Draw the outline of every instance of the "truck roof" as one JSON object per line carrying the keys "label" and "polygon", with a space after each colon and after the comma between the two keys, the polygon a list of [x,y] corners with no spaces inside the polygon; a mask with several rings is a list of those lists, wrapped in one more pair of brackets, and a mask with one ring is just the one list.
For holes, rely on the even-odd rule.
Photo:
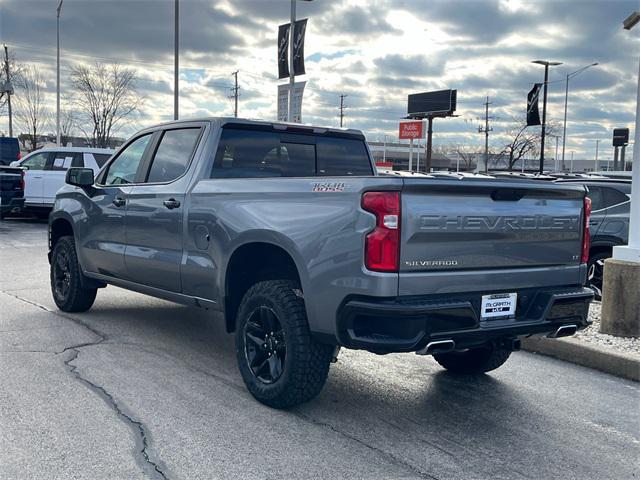
{"label": "truck roof", "polygon": [[147,128],[155,128],[159,126],[177,125],[194,122],[204,121],[217,123],[221,126],[229,124],[260,127],[299,133],[310,133],[321,134],[330,133],[343,136],[350,136],[364,139],[364,135],[361,130],[347,128],[320,126],[315,125],[263,120],[229,117],[201,117],[197,118],[191,118],[178,120],[155,125]]}

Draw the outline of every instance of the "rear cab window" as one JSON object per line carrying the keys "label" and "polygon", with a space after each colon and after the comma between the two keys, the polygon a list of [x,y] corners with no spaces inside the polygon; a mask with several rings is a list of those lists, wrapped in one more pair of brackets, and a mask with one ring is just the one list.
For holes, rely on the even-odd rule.
{"label": "rear cab window", "polygon": [[238,128],[231,127],[223,127],[211,174],[211,178],[243,178],[288,177],[341,176],[369,176],[373,175],[370,159],[363,139],[324,136],[312,134]]}
{"label": "rear cab window", "polygon": [[167,130],[163,132],[151,164],[146,180],[149,183],[161,183],[173,181],[184,174],[188,167],[195,149],[202,129],[196,126],[195,128],[180,128]]}

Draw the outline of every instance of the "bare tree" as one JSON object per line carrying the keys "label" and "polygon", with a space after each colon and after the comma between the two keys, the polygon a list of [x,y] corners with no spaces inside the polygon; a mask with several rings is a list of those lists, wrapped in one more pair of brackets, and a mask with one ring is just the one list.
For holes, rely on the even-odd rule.
{"label": "bare tree", "polygon": [[33,66],[24,68],[20,75],[14,79],[17,89],[15,97],[16,105],[16,111],[15,115],[17,122],[22,129],[27,131],[28,139],[32,150],[37,149],[37,142],[38,134],[45,129],[49,122],[50,116],[48,111],[45,106],[45,98],[46,94],[44,90],[45,84],[44,79],[37,67]]}
{"label": "bare tree", "polygon": [[539,138],[539,132],[532,129],[528,129],[526,122],[519,122],[509,129],[508,128],[507,134],[510,138],[509,142],[505,145],[499,155],[504,157],[508,170],[512,171],[514,166],[520,159],[533,155],[538,151]]}
{"label": "bare tree", "polygon": [[[541,140],[541,130],[538,126],[528,127],[525,121],[514,120],[514,125],[507,130],[507,134],[510,138],[509,142],[502,149],[499,154],[504,160],[509,171],[513,170],[515,164],[520,160],[529,157],[534,157],[539,156]],[[558,128],[557,124],[548,121],[546,129],[546,136],[547,140],[555,135]],[[547,143],[547,148],[551,147],[551,143]]]}
{"label": "bare tree", "polygon": [[[7,80],[6,73],[4,55],[4,51],[0,51],[0,112],[3,112],[7,104],[8,94],[4,92],[2,86],[4,86]],[[17,80],[22,70],[22,66],[17,62],[14,56],[10,53],[8,58],[10,77],[9,79],[15,90]]]}
{"label": "bare tree", "polygon": [[106,65],[97,62],[90,66],[81,65],[72,68],[71,77],[71,82],[75,90],[75,105],[78,111],[78,127],[85,135],[92,146],[105,148],[109,146],[112,136],[130,120],[138,111],[143,102],[143,98],[138,95],[136,88],[137,78],[134,71],[116,64]]}
{"label": "bare tree", "polygon": [[73,110],[65,108],[61,110],[60,114],[61,118],[60,127],[60,141],[62,146],[65,146],[71,139],[76,128],[76,114]]}
{"label": "bare tree", "polygon": [[465,171],[469,171],[472,170],[474,162],[478,158],[480,151],[478,148],[470,145],[462,144],[458,144],[450,146],[450,151],[454,152],[462,162],[461,169]]}

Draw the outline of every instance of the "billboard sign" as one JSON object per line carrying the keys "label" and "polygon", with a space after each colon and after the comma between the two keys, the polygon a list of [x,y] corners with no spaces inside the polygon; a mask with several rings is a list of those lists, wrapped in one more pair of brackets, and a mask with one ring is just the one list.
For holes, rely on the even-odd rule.
{"label": "billboard sign", "polygon": [[456,111],[457,94],[457,90],[448,89],[444,90],[412,94],[408,95],[408,116],[412,117],[423,118],[429,116],[445,116],[452,115]]}
{"label": "billboard sign", "polygon": [[624,146],[628,145],[629,139],[629,128],[619,128],[613,130],[613,146],[616,147]]}
{"label": "billboard sign", "polygon": [[407,122],[401,122],[399,125],[399,139],[417,139],[424,138],[423,121],[409,121]]}

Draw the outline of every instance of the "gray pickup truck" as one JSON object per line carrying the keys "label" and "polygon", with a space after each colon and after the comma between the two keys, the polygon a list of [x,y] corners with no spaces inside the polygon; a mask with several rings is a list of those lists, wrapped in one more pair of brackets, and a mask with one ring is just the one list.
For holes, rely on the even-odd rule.
{"label": "gray pickup truck", "polygon": [[519,338],[530,335],[567,336],[588,325],[588,307],[594,293],[583,287],[587,274],[589,206],[584,187],[529,180],[482,178],[378,177],[361,131],[223,118],[169,123],[144,130],[132,137],[95,176],[91,169],[70,168],[66,186],[58,192],[50,221],[49,234],[52,294],[60,310],[74,312],[89,310],[99,288],[110,284],[165,299],[221,312],[229,332],[234,332],[239,370],[248,389],[261,403],[281,409],[310,400],[321,391],[340,346],[377,353],[410,352],[433,356],[444,367],[457,373],[482,373],[499,367],[519,345]]}

